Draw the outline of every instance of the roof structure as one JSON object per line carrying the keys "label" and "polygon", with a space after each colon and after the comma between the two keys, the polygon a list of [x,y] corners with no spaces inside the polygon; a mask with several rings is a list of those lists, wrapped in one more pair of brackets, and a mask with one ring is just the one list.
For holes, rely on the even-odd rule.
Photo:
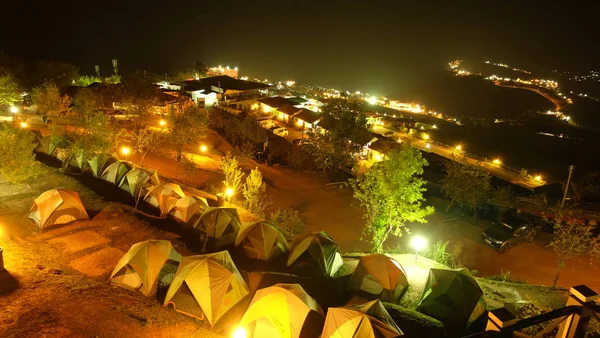
{"label": "roof structure", "polygon": [[257,101],[273,108],[278,108],[284,105],[289,105],[293,106],[297,104],[297,103],[289,99],[282,97],[278,96],[276,97],[270,97],[257,100]]}
{"label": "roof structure", "polygon": [[229,90],[238,91],[244,91],[267,88],[270,87],[269,85],[255,82],[236,79],[225,75],[221,76],[209,77],[196,80],[184,81],[180,83],[185,91],[193,91],[202,90],[209,91],[213,87],[221,88],[225,93]]}
{"label": "roof structure", "polygon": [[301,108],[294,107],[293,105],[287,104],[283,104],[277,108],[277,111],[288,115],[291,116],[299,112],[300,112]]}
{"label": "roof structure", "polygon": [[302,108],[299,113],[296,114],[295,117],[307,123],[311,123],[312,124],[320,120],[321,116],[317,113],[311,110],[304,108]]}
{"label": "roof structure", "polygon": [[387,154],[393,150],[399,147],[399,143],[395,142],[391,140],[380,137],[374,142],[373,142],[369,145],[369,149],[376,151],[382,154]]}

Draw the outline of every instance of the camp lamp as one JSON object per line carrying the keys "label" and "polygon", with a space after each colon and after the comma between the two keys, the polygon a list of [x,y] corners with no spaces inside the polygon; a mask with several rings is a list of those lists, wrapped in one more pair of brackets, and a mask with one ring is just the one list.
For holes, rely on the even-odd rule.
{"label": "camp lamp", "polygon": [[427,244],[427,239],[421,236],[417,235],[416,235],[411,238],[410,245],[414,250],[415,248],[415,261],[417,261],[418,255],[418,253],[424,249],[426,249],[425,248]]}

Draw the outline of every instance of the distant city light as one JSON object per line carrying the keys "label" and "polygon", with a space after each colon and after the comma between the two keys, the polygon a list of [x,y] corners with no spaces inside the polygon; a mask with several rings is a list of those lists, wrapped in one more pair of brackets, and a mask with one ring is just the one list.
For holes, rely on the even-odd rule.
{"label": "distant city light", "polygon": [[430,138],[429,134],[425,133],[423,136],[423,139],[427,140],[431,139]]}
{"label": "distant city light", "polygon": [[25,128],[29,126],[28,125],[26,122],[21,122],[20,125],[21,128]]}
{"label": "distant city light", "polygon": [[369,104],[374,105],[377,103],[377,98],[373,96],[370,96],[368,100]]}
{"label": "distant city light", "polygon": [[11,113],[15,114],[19,112],[19,108],[15,106],[11,106],[9,109]]}
{"label": "distant city light", "polygon": [[205,152],[207,151],[207,146],[203,144],[203,145],[200,146],[200,151],[204,153]]}
{"label": "distant city light", "polygon": [[500,165],[502,163],[500,159],[498,158],[496,158],[491,162],[496,165]]}
{"label": "distant city light", "polygon": [[428,149],[432,148],[430,147],[432,146],[428,143],[426,143],[425,147]]}
{"label": "distant city light", "polygon": [[542,176],[540,175],[536,175],[535,177],[534,175],[534,180],[540,182],[542,181]]}
{"label": "distant city light", "polygon": [[163,119],[162,118],[159,122],[160,127],[161,126],[165,126],[166,125],[166,121]]}
{"label": "distant city light", "polygon": [[455,148],[457,151],[461,151],[462,149],[462,145],[458,144],[460,145],[456,145]]}

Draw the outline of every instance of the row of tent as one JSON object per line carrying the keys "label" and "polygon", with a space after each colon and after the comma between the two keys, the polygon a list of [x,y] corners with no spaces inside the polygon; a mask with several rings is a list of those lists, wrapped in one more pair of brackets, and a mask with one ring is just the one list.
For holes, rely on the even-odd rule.
{"label": "row of tent", "polygon": [[[214,248],[222,248],[231,244],[241,247],[248,258],[269,261],[283,254],[288,254],[287,265],[291,267],[299,258],[311,260],[325,276],[333,277],[343,264],[338,245],[331,237],[324,232],[306,235],[295,239],[289,246],[281,231],[272,222],[262,221],[243,225],[235,208],[219,207],[209,207],[207,200],[201,197],[186,195],[178,184],[170,183],[161,183],[158,175],[155,171],[135,166],[133,163],[118,160],[113,156],[102,154],[86,158],[81,152],[73,156],[70,164],[83,172],[88,173],[128,192],[136,201],[143,200],[158,210],[161,217],[171,217],[190,228],[197,229],[211,240]],[[36,151],[64,160],[64,152],[54,146],[50,136],[40,137]],[[52,213],[56,206],[37,202],[34,205],[44,204],[45,213]],[[42,230],[46,225],[58,224],[49,219],[49,224],[43,221],[37,223]],[[78,206],[78,210],[86,211],[80,203],[66,203]]]}
{"label": "row of tent", "polygon": [[[134,244],[118,263],[110,276],[110,283],[149,296],[155,295],[159,287],[168,288],[163,305],[170,305],[177,311],[196,318],[205,319],[214,327],[230,311],[239,311],[239,302],[246,309],[239,323],[246,331],[255,332],[251,337],[279,337],[273,334],[278,332],[280,337],[298,337],[305,320],[323,317],[323,312],[317,303],[297,284],[280,284],[259,290],[252,296],[249,288],[227,251],[183,257],[174,249],[169,241],[152,240]],[[447,325],[463,327],[478,318],[485,310],[482,291],[471,275],[465,270],[431,269],[421,300],[416,310],[437,319]],[[349,281],[348,287],[351,291],[371,293],[377,303],[361,308],[369,309],[380,301],[396,302],[408,286],[405,273],[400,264],[392,258],[381,254],[373,254],[361,258]],[[359,326],[366,330],[402,332],[395,326],[380,318],[385,316],[374,316],[387,325],[357,315],[357,311],[368,315],[370,310],[363,311],[350,308],[341,308],[326,316],[350,316],[354,322],[346,324],[358,330]],[[334,322],[337,327],[343,328],[345,321],[336,317],[325,320],[325,331],[330,330]],[[371,337],[362,335],[323,335],[323,337]],[[248,306],[242,300],[253,297]],[[396,337],[384,334],[373,337]],[[316,323],[311,322],[310,327],[320,326]]]}
{"label": "row of tent", "polygon": [[258,290],[252,294],[227,251],[183,257],[172,247],[170,241],[153,240],[135,244],[121,259],[110,276],[110,284],[137,291],[147,295],[154,295],[159,287],[168,287],[163,305],[169,305],[179,312],[200,319],[205,319],[213,327],[231,311],[238,313],[239,325],[246,333],[246,337],[286,337],[317,336],[322,329],[321,337],[398,337],[403,334],[378,300],[355,306],[348,306],[328,309],[326,316],[317,302],[298,284],[278,284]]}
{"label": "row of tent", "polygon": [[[290,266],[299,260],[306,260],[310,261],[329,276],[333,276],[343,264],[340,251],[336,242],[324,232],[310,233],[296,237],[289,249],[285,238],[279,229],[269,221],[263,221],[241,224],[236,208],[209,207],[205,200],[192,196],[184,196],[172,202],[173,207],[169,211],[175,218],[183,220],[190,217],[190,213],[198,216],[192,226],[213,238],[221,245],[231,243],[241,248],[247,258],[268,261],[282,254],[288,254],[287,265]],[[53,189],[43,193],[35,199],[29,216],[42,230],[49,226],[68,223],[72,221],[90,219],[77,192],[63,189]],[[169,194],[161,193],[168,190],[173,191],[181,190],[178,185],[166,184],[160,184],[149,189],[147,200],[151,203],[163,203]]]}

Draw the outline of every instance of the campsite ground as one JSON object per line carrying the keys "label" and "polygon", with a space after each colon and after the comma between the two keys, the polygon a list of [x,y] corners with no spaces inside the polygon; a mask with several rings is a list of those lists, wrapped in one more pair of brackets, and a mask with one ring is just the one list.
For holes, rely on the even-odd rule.
{"label": "campsite ground", "polygon": [[[145,337],[149,336],[164,337],[223,337],[216,332],[196,321],[159,305],[157,301],[107,284],[108,277],[118,260],[134,243],[153,238],[170,239],[181,253],[189,254],[186,248],[172,234],[149,226],[116,203],[107,202],[76,180],[53,169],[40,179],[31,183],[27,193],[12,197],[0,198],[0,245],[4,250],[5,271],[0,273],[0,337]],[[93,219],[56,227],[42,233],[37,231],[34,224],[25,218],[34,199],[42,192],[57,187],[78,191],[85,206]]]}
{"label": "campsite ground", "polygon": [[[154,222],[147,222],[132,214],[130,209],[81,183],[82,177],[68,176],[50,167],[48,172],[38,179],[30,181],[12,196],[0,197],[0,244],[4,249],[4,258],[7,271],[0,274],[0,337],[43,336],[82,336],[122,336],[125,331],[128,336],[181,336],[222,337],[223,332],[210,330],[206,325],[161,306],[157,301],[107,284],[108,276],[119,259],[134,243],[149,239],[170,239],[181,254],[192,254],[179,235],[159,229]],[[276,208],[293,207],[299,210],[311,230],[326,230],[340,243],[343,252],[358,252],[367,250],[367,245],[359,240],[363,222],[359,208],[353,207],[350,192],[335,185],[326,185],[327,181],[315,174],[294,172],[283,168],[262,166],[248,160],[245,164],[247,169],[259,166],[269,187],[268,190]],[[40,233],[26,217],[33,200],[42,192],[54,188],[65,188],[79,192],[92,220],[56,227]],[[566,293],[543,287],[490,281],[479,279],[489,307],[494,308],[513,301],[533,301],[538,308],[548,309],[563,305]],[[475,257],[465,256],[465,252],[488,259],[496,259],[492,250],[490,256],[477,250],[489,249],[477,243],[479,225],[461,221],[447,223],[440,214],[430,221],[430,232],[438,238],[458,242],[467,240],[463,253],[472,269],[485,262]],[[217,192],[221,185],[222,175],[217,170],[220,156],[231,148],[216,137],[207,156],[194,156],[200,169],[185,178],[191,186]],[[421,258],[415,264],[413,255],[396,256],[407,270],[411,285],[402,303],[413,309],[421,294],[428,268],[435,264]],[[146,167],[158,168],[161,175],[183,183],[183,171],[180,164],[168,158],[168,153],[163,156],[148,155]],[[348,258],[346,272],[350,273],[356,261]],[[499,273],[501,267],[495,267],[490,273]],[[129,160],[140,161],[135,154]],[[469,226],[466,237],[464,228]],[[250,216],[241,214],[246,220]],[[582,263],[580,273],[584,272]]]}
{"label": "campsite ground", "polygon": [[[106,281],[116,262],[136,242],[154,238],[169,239],[181,254],[191,254],[178,235],[157,229],[134,215],[119,203],[108,202],[74,178],[65,175],[53,168],[41,179],[30,182],[26,193],[0,198],[0,226],[2,230],[0,244],[4,249],[6,272],[0,274],[0,302],[5,305],[0,310],[0,337],[40,336],[45,337],[121,336],[125,332],[132,337],[140,336],[221,337],[224,332],[210,330],[206,325],[161,306],[155,299],[108,285]],[[56,187],[71,189],[79,192],[92,220],[73,223],[38,232],[34,224],[25,218],[33,201],[41,192]],[[564,304],[565,292],[544,289],[544,296],[539,298],[540,288],[526,285],[479,280],[489,305],[495,307],[517,300],[545,302],[544,308],[551,308]],[[403,305],[413,309],[422,292],[429,268],[438,264],[421,257],[415,263],[413,255],[394,255],[407,271],[411,286],[403,300]],[[347,258],[345,272],[350,273],[358,259]]]}

